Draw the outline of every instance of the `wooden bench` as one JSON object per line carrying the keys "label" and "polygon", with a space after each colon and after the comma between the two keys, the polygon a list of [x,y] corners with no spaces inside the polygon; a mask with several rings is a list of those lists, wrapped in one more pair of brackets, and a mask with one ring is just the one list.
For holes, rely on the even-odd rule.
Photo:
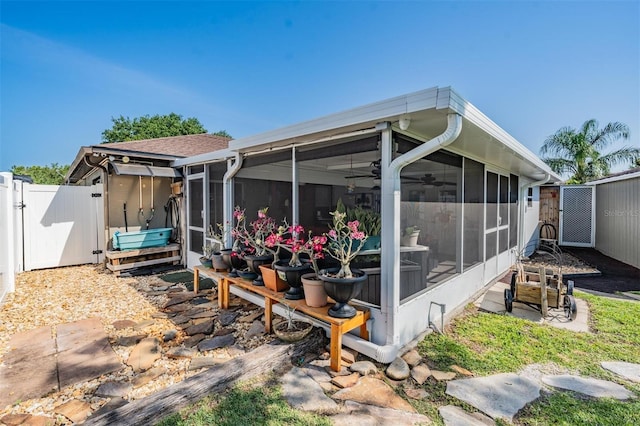
{"label": "wooden bench", "polygon": [[328,315],[328,310],[332,304],[320,308],[310,307],[302,300],[293,300],[285,299],[284,292],[275,292],[264,287],[252,285],[251,281],[240,278],[229,277],[226,272],[219,272],[203,266],[195,266],[194,271],[194,291],[197,291],[200,272],[210,277],[218,282],[218,301],[220,309],[228,309],[230,293],[229,288],[233,285],[244,290],[264,297],[265,305],[265,331],[271,334],[273,315],[272,308],[274,304],[281,303],[296,309],[296,311],[303,313],[322,322],[329,324],[331,328],[330,349],[330,360],[331,370],[340,371],[341,364],[342,335],[358,327],[362,339],[369,340],[369,335],[366,324],[371,312],[366,308],[356,306],[357,312],[355,317],[346,319],[342,318],[335,318]]}

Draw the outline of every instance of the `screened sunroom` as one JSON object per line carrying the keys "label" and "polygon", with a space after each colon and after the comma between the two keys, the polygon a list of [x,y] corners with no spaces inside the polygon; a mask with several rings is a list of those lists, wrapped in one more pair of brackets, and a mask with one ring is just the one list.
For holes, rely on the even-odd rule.
{"label": "screened sunroom", "polygon": [[[368,105],[251,137],[231,141],[228,149],[177,161],[173,166],[182,167],[186,180],[186,238],[188,268],[197,264],[210,225],[230,222],[234,205],[246,209],[250,219],[260,208],[269,207],[269,214],[277,220],[300,224],[317,235],[327,231],[331,213],[340,204],[373,212],[381,218],[380,244],[361,252],[353,266],[366,270],[368,277],[359,296],[351,302],[371,308],[370,342],[354,336],[345,337],[344,344],[382,362],[391,362],[399,349],[434,324],[439,325],[512,265],[517,252],[527,246],[538,225],[537,208],[528,197],[530,187],[559,178],[538,158],[449,88],[433,88]],[[255,301],[241,290],[231,289],[240,296]]]}

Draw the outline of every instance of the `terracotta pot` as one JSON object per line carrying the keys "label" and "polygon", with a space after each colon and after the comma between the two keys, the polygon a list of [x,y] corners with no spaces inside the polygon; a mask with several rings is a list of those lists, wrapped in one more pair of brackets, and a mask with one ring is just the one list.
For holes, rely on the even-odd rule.
{"label": "terracotta pot", "polygon": [[318,278],[315,273],[303,274],[301,278],[304,290],[305,300],[306,304],[310,307],[322,307],[328,304],[328,297],[324,287],[323,281]]}
{"label": "terracotta pot", "polygon": [[280,278],[275,270],[269,265],[260,265],[259,267],[262,274],[263,279],[265,287],[273,291],[277,292],[281,292],[285,291],[289,289],[288,283]]}

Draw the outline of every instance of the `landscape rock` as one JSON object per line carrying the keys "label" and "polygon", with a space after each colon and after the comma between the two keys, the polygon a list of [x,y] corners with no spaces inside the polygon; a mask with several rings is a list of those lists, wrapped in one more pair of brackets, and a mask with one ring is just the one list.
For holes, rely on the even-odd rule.
{"label": "landscape rock", "polygon": [[31,416],[28,414],[8,414],[0,418],[0,422],[1,422],[7,426],[16,426],[21,424]]}
{"label": "landscape rock", "polygon": [[557,388],[569,390],[598,398],[612,398],[622,400],[634,398],[635,394],[618,384],[613,382],[598,379],[569,375],[553,375],[542,377],[542,382],[547,385]]}
{"label": "landscape rock", "polygon": [[370,361],[359,361],[352,364],[349,368],[350,371],[358,373],[363,376],[371,375],[375,375],[378,371],[375,365]]}
{"label": "landscape rock", "polygon": [[405,390],[406,395],[411,398],[417,400],[421,400],[427,398],[430,394],[423,389],[414,389],[410,388]]}
{"label": "landscape rock", "polygon": [[353,401],[363,404],[375,405],[379,407],[390,408],[412,412],[416,412],[411,405],[395,393],[391,387],[381,380],[369,377],[362,377],[355,386],[340,390],[333,395],[333,399]]}
{"label": "landscape rock", "polygon": [[127,404],[129,402],[123,398],[117,397],[112,398],[104,405],[92,414],[92,417],[95,418],[105,413],[116,409]]}
{"label": "landscape rock", "polygon": [[238,312],[227,310],[222,310],[218,316],[218,320],[223,327],[229,326],[229,325],[233,324],[236,319],[240,314]]}
{"label": "landscape rock", "polygon": [[608,362],[606,361],[601,363],[602,367],[630,381],[640,383],[640,364],[637,364],[625,362]]}
{"label": "landscape rock", "polygon": [[158,339],[154,338],[145,338],[134,347],[127,361],[127,365],[131,366],[135,372],[140,372],[149,369],[157,359],[161,358],[161,348]]}
{"label": "landscape rock", "polygon": [[456,377],[456,373],[452,372],[445,372],[437,370],[431,370],[431,375],[438,381],[447,381],[452,380]]}
{"label": "landscape rock", "polygon": [[181,292],[179,293],[174,293],[167,301],[164,305],[165,306],[162,307],[167,308],[174,305],[181,304],[194,298],[197,296],[190,292]]}
{"label": "landscape rock", "polygon": [[404,354],[402,357],[405,361],[410,367],[414,367],[422,362],[422,358],[418,351],[414,349]]}
{"label": "landscape rock", "polygon": [[326,370],[322,367],[317,366],[310,364],[306,364],[308,365],[302,369],[306,374],[317,382],[320,383],[331,382],[332,378]]}
{"label": "landscape rock", "polygon": [[421,386],[432,374],[432,372],[428,366],[424,364],[419,364],[414,367],[411,371],[411,375],[414,380]]}
{"label": "landscape rock", "polygon": [[404,359],[398,357],[386,368],[386,375],[390,378],[394,380],[404,380],[410,376],[410,371],[409,367],[407,363]]}
{"label": "landscape rock", "polygon": [[483,426],[481,425],[492,426],[496,423],[490,418],[485,416],[480,413],[469,413],[459,407],[451,405],[439,407],[438,411],[446,426]]}
{"label": "landscape rock", "polygon": [[185,347],[193,347],[195,346],[207,337],[203,334],[197,334],[192,336],[191,336],[186,339],[182,342]]}
{"label": "landscape rock", "polygon": [[213,333],[214,324],[213,320],[208,319],[198,324],[195,324],[186,328],[184,331],[187,335],[191,336],[199,334],[205,334],[205,335]]}
{"label": "landscape rock", "polygon": [[197,346],[199,351],[202,352],[230,346],[235,343],[235,337],[231,334],[222,336],[218,336],[208,339],[201,341]]}
{"label": "landscape rock", "polygon": [[155,324],[155,321],[152,319],[147,319],[149,320],[145,320],[138,323],[134,326],[134,329],[139,330],[149,327]]}
{"label": "landscape rock", "polygon": [[98,388],[95,393],[96,396],[105,397],[123,397],[127,395],[132,389],[132,385],[128,383],[122,382],[117,382],[109,381],[101,384]]}
{"label": "landscape rock", "polygon": [[187,323],[190,322],[190,318],[182,315],[176,315],[172,317],[171,320],[175,325],[179,326]]}
{"label": "landscape rock", "polygon": [[265,327],[263,323],[259,321],[254,321],[251,325],[250,327],[245,334],[245,338],[248,339],[252,339],[250,338],[261,336],[265,334]]}
{"label": "landscape rock", "polygon": [[476,375],[475,374],[468,370],[464,368],[457,365],[452,365],[451,364],[450,369],[460,375],[468,377],[472,377]]}
{"label": "landscape rock", "polygon": [[282,377],[283,396],[288,402],[294,408],[306,411],[323,412],[334,412],[338,409],[338,405],[330,398],[325,395],[322,387],[305,373],[301,368],[294,367]]}
{"label": "landscape rock", "polygon": [[117,345],[122,346],[128,347],[129,346],[133,346],[137,344],[142,340],[147,337],[147,334],[138,334],[140,335],[127,336],[119,337],[117,341]]}
{"label": "landscape rock", "polygon": [[172,348],[166,352],[167,357],[172,359],[187,358],[192,358],[196,353],[196,349],[190,348],[179,346],[181,347],[176,347]]}
{"label": "landscape rock", "polygon": [[220,336],[222,336],[235,333],[237,331],[233,328],[232,328],[227,327],[216,330],[212,335],[213,337]]}
{"label": "landscape rock", "polygon": [[360,377],[360,373],[354,373],[347,376],[338,376],[332,379],[331,383],[340,388],[345,388],[353,386],[357,383]]}
{"label": "landscape rock", "polygon": [[237,322],[246,323],[251,323],[259,319],[260,318],[264,315],[264,311],[261,309],[259,309],[254,312],[248,315],[240,317]]}
{"label": "landscape rock", "polygon": [[334,426],[350,426],[354,425],[363,426],[385,426],[383,425],[396,426],[425,425],[432,424],[432,420],[423,415],[413,412],[409,412],[400,410],[369,405],[351,401],[346,401],[344,406],[343,413],[331,417]]}
{"label": "landscape rock", "polygon": [[155,379],[166,373],[167,369],[163,367],[155,367],[137,376],[133,379],[132,384],[134,388],[138,388],[143,386]]}
{"label": "landscape rock", "polygon": [[56,421],[55,419],[46,416],[34,415],[30,415],[20,426],[51,426],[55,425]]}
{"label": "landscape rock", "polygon": [[80,423],[84,421],[92,411],[90,406],[88,403],[78,400],[74,399],[55,407],[54,411],[55,413],[63,415],[74,423]]}
{"label": "landscape rock", "polygon": [[189,365],[189,371],[197,370],[203,368],[209,368],[213,366],[219,365],[227,361],[226,359],[222,359],[209,357],[197,357],[192,359]]}
{"label": "landscape rock", "polygon": [[174,329],[166,331],[163,334],[163,341],[166,342],[170,341],[176,338],[178,333],[178,331]]}
{"label": "landscape rock", "polygon": [[[159,312],[154,312],[151,314],[151,318],[158,319],[168,319],[170,315],[165,312],[161,312],[157,311]],[[94,414],[95,416],[95,413]]]}

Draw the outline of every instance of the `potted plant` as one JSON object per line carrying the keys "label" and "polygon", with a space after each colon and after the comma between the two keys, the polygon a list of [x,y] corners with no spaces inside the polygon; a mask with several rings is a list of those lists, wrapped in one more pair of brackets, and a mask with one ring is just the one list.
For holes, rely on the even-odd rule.
{"label": "potted plant", "polygon": [[420,233],[420,229],[415,226],[410,226],[405,229],[401,238],[401,246],[416,246],[418,238]]}
{"label": "potted plant", "polygon": [[293,314],[296,308],[285,305],[287,310],[287,316],[286,321],[282,321],[274,325],[273,330],[277,337],[286,342],[295,342],[301,340],[309,334],[313,328],[313,323],[306,321],[293,319]]}
{"label": "potted plant", "polygon": [[366,234],[358,229],[360,224],[357,220],[351,221],[346,221],[346,213],[337,210],[330,213],[333,219],[329,232],[325,234],[327,238],[327,244],[323,250],[340,263],[340,268],[327,269],[320,271],[319,278],[323,281],[325,290],[329,296],[335,300],[336,304],[329,309],[329,315],[338,318],[351,318],[356,315],[356,310],[347,304],[349,300],[358,295],[362,288],[363,281],[367,279],[367,275],[362,271],[350,268],[350,263],[358,254],[362,248],[367,238]]}
{"label": "potted plant", "polygon": [[209,225],[207,233],[207,237],[213,240],[212,247],[213,245],[213,252],[211,257],[212,263],[212,267],[217,270],[226,270],[230,269],[230,265],[227,264],[224,259],[223,254],[224,249],[222,249],[225,240],[224,235],[225,233],[222,225],[217,223],[217,226],[221,233],[216,233],[213,226]]}
{"label": "potted plant", "polygon": [[[327,236],[313,236],[310,230],[306,236],[304,226],[298,225],[288,226],[285,221],[285,225],[280,227],[277,232],[267,238],[267,245],[273,247],[278,245],[291,253],[291,258],[287,261],[274,262],[273,266],[281,277],[286,280],[290,287],[289,291],[285,294],[285,298],[296,300],[304,298],[308,306],[318,307],[326,305],[327,297],[321,281],[316,278],[318,271],[317,260],[323,258],[323,248],[327,241]],[[304,260],[300,256],[307,256]],[[307,296],[307,288],[310,292]],[[314,273],[310,273],[313,268]]]}
{"label": "potted plant", "polygon": [[347,209],[347,216],[350,221],[359,221],[359,230],[365,233],[368,236],[361,250],[374,250],[380,248],[381,218],[381,214],[370,209],[365,209],[361,207]]}
{"label": "potted plant", "polygon": [[211,268],[212,266],[212,257],[214,250],[214,246],[210,244],[205,244],[202,248],[203,252],[203,256],[199,257],[200,262],[203,266]]}
{"label": "potted plant", "polygon": [[244,257],[250,270],[259,275],[252,283],[257,286],[264,286],[264,283],[259,266],[265,264],[269,264],[276,260],[279,252],[279,248],[274,249],[266,246],[266,238],[277,230],[277,226],[275,220],[268,216],[268,207],[258,210],[257,215],[257,219],[249,223],[247,228],[245,210],[236,207],[234,214],[238,222],[238,226],[234,229],[233,234],[234,238],[238,240],[244,245],[246,253]]}

